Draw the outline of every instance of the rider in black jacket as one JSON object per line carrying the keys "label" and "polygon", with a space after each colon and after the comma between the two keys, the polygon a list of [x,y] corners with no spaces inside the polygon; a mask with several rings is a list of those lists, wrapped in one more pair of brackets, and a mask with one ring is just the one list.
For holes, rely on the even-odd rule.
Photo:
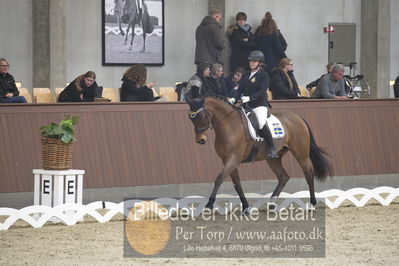
{"label": "rider in black jacket", "polygon": [[251,52],[248,58],[250,67],[251,70],[243,75],[238,90],[237,98],[233,98],[230,100],[233,104],[240,96],[242,103],[248,103],[249,108],[252,108],[258,119],[261,136],[264,138],[268,148],[267,155],[268,159],[278,158],[277,152],[275,148],[271,133],[266,121],[269,107],[271,107],[267,100],[266,90],[269,86],[270,79],[268,74],[263,70],[264,56],[261,51],[256,50]]}

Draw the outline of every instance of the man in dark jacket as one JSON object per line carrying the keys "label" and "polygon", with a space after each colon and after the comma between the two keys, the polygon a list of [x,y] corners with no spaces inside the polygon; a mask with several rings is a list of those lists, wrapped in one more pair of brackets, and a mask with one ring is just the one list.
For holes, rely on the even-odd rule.
{"label": "man in dark jacket", "polygon": [[223,65],[216,63],[211,65],[211,71],[210,75],[209,82],[210,87],[208,88],[208,92],[212,92],[218,95],[226,97],[228,96],[228,94],[226,86],[223,75]]}
{"label": "man in dark jacket", "polygon": [[225,43],[222,36],[222,28],[220,24],[222,17],[220,10],[216,9],[212,9],[209,16],[204,17],[201,23],[196,30],[196,41],[195,60],[195,64],[203,63],[206,62],[211,64],[216,63],[223,64],[222,55],[222,51],[225,47]]}
{"label": "man in dark jacket", "polygon": [[19,96],[19,92],[16,86],[15,81],[12,75],[8,73],[9,69],[9,64],[7,60],[3,58],[0,58],[0,103],[25,103],[27,102],[24,96]]}

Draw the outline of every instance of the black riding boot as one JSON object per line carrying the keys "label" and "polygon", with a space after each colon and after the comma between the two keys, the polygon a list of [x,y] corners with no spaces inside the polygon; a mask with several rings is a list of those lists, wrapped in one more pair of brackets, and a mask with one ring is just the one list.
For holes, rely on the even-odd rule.
{"label": "black riding boot", "polygon": [[267,145],[267,150],[266,155],[268,159],[278,158],[278,155],[275,147],[274,144],[272,136],[267,124],[265,124],[263,128],[262,128],[260,132],[263,138],[264,138]]}

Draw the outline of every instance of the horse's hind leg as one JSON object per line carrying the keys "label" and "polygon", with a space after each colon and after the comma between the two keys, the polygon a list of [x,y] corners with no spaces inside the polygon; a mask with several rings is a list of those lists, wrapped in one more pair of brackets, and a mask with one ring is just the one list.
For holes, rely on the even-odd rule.
{"label": "horse's hind leg", "polygon": [[221,172],[217,177],[215,181],[214,188],[209,198],[208,202],[205,207],[211,209],[213,208],[213,205],[216,199],[216,196],[219,189],[225,178],[232,173],[233,170],[236,169],[237,165],[238,165],[237,160],[233,159],[229,159],[224,165],[224,167]]}
{"label": "horse's hind leg", "polygon": [[282,157],[274,159],[267,160],[268,163],[273,172],[275,173],[278,179],[278,184],[275,189],[271,197],[271,201],[274,202],[276,201],[282,190],[288,181],[289,177],[282,165]]}
{"label": "horse's hind leg", "polygon": [[307,182],[309,187],[310,197],[310,201],[312,205],[316,205],[317,201],[316,200],[314,188],[314,175],[313,166],[311,161],[309,157],[308,157],[304,159],[297,159],[305,175],[305,178]]}
{"label": "horse's hind leg", "polygon": [[122,16],[119,11],[116,15],[117,19],[117,23],[119,26],[120,33],[123,37],[124,36],[124,32],[122,28],[122,24],[121,19]]}
{"label": "horse's hind leg", "polygon": [[240,180],[238,169],[236,168],[231,174],[231,176],[233,183],[235,189],[237,193],[238,194],[242,204],[242,210],[244,214],[249,206],[247,199],[245,197]]}
{"label": "horse's hind leg", "polygon": [[124,36],[125,34],[119,21],[119,27],[121,35]]}

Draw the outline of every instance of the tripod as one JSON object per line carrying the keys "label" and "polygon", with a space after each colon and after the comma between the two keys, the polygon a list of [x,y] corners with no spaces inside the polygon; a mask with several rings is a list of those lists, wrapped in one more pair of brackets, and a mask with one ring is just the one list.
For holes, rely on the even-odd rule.
{"label": "tripod", "polygon": [[370,89],[369,85],[367,81],[364,77],[364,75],[356,75],[357,62],[354,62],[349,64],[350,71],[350,75],[344,75],[344,80],[349,87],[350,89],[348,93],[348,96],[352,98],[360,98],[361,95],[366,95],[370,96]]}

